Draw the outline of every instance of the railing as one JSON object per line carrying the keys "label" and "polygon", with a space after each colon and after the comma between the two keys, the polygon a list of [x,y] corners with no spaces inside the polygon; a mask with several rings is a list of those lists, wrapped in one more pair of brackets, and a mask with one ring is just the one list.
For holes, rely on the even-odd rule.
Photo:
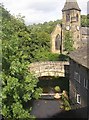
{"label": "railing", "polygon": [[[43,96],[47,96],[48,95],[55,96],[56,93],[43,93],[39,95]],[[60,95],[62,95],[62,93],[57,93]]]}
{"label": "railing", "polygon": [[[44,93],[40,94],[41,98],[39,99],[55,99],[55,97],[56,93]],[[62,93],[58,93],[60,97],[62,94]]]}

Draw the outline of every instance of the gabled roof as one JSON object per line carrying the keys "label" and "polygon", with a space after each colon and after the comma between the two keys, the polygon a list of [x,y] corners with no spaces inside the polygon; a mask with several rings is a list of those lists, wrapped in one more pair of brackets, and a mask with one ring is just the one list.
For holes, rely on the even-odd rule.
{"label": "gabled roof", "polygon": [[80,11],[82,10],[80,9],[76,0],[66,0],[64,7],[62,10],[63,11],[71,10],[74,9]]}
{"label": "gabled roof", "polygon": [[61,24],[57,24],[51,34],[51,35],[54,34],[55,31],[57,27],[60,28],[61,28]]}
{"label": "gabled roof", "polygon": [[78,49],[70,53],[69,56],[70,58],[79,64],[89,69],[89,45],[85,45],[85,46]]}

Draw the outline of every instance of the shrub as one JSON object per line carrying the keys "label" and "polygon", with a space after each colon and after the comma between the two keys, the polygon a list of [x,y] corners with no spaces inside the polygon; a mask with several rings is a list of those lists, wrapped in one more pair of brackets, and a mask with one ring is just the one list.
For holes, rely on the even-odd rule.
{"label": "shrub", "polygon": [[56,92],[60,92],[61,90],[59,86],[55,86],[55,88],[54,88]]}
{"label": "shrub", "polygon": [[63,108],[67,111],[72,109],[71,108],[71,107],[68,99],[62,94],[63,105],[60,107]]}

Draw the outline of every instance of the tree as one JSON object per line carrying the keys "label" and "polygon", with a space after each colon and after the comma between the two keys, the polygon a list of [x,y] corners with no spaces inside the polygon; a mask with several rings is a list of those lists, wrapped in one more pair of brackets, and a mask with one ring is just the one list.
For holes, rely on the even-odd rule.
{"label": "tree", "polygon": [[2,109],[1,114],[3,115],[5,119],[9,120],[26,119],[34,118],[34,117],[30,115],[31,107],[28,107],[27,109],[26,103],[32,99],[38,99],[40,96],[40,92],[41,94],[42,90],[41,88],[37,88],[38,79],[33,75],[29,72],[28,67],[30,63],[29,60],[29,56],[31,51],[29,51],[30,49],[29,43],[31,40],[30,36],[28,32],[24,23],[18,19],[17,19],[13,16],[11,16],[2,6],[2,53],[3,51],[2,62],[3,66],[2,67]]}
{"label": "tree", "polygon": [[64,43],[64,47],[67,52],[69,52],[73,50],[74,49],[73,46],[73,38],[70,32],[68,31],[69,32],[65,32]]}
{"label": "tree", "polygon": [[89,27],[89,14],[87,15],[81,15],[81,26],[84,27]]}

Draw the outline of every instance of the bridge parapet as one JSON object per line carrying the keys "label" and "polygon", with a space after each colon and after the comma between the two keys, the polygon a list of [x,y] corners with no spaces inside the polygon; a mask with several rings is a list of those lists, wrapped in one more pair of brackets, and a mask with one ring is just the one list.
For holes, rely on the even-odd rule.
{"label": "bridge parapet", "polygon": [[57,61],[53,62],[55,61],[49,61],[45,62],[39,62],[31,63],[29,67],[30,72],[34,74],[38,77],[45,76],[56,76],[65,77],[65,70],[64,66],[67,65],[69,65],[69,62]]}

